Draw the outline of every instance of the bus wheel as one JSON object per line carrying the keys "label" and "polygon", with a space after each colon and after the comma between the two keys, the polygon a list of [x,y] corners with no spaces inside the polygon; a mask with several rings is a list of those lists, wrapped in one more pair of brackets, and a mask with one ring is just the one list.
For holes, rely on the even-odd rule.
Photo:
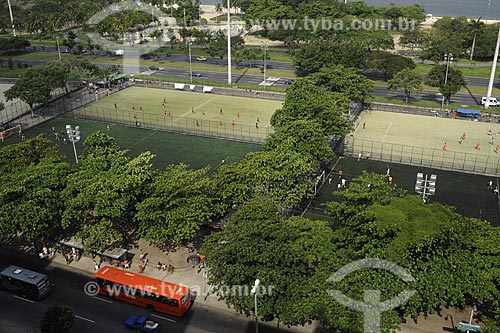
{"label": "bus wheel", "polygon": [[148,304],[146,307],[148,311],[153,312],[155,312],[155,307],[152,305]]}

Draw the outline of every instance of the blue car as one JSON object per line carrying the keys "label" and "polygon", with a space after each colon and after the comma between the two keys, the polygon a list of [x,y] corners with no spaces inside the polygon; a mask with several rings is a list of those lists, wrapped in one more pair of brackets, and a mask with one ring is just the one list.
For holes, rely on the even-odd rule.
{"label": "blue car", "polygon": [[139,332],[150,333],[154,333],[158,332],[160,327],[159,323],[144,316],[130,315],[125,322],[125,324],[128,328],[133,329]]}

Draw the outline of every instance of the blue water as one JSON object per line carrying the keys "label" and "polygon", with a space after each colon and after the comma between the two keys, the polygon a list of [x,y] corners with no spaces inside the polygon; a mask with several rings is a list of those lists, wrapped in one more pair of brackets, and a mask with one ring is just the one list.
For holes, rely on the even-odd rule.
{"label": "blue water", "polygon": [[[448,16],[456,17],[459,16],[466,16],[470,18],[476,19],[480,17],[483,19],[500,19],[500,0],[364,0],[368,4],[376,7],[383,6],[389,6],[391,2],[400,5],[413,5],[417,3],[425,7],[427,13],[437,17]],[[201,0],[201,3],[207,5],[214,5],[222,0]],[[346,1],[350,2],[353,0],[348,0]]]}

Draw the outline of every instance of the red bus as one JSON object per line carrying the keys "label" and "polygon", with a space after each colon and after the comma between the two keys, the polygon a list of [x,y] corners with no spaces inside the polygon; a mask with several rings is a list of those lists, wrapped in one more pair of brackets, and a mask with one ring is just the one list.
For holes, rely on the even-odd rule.
{"label": "red bus", "polygon": [[186,287],[120,269],[107,266],[102,268],[96,273],[94,278],[99,287],[99,294],[109,296],[115,299],[147,308],[150,311],[156,311],[180,317],[188,310],[191,304],[191,298],[190,289]]}

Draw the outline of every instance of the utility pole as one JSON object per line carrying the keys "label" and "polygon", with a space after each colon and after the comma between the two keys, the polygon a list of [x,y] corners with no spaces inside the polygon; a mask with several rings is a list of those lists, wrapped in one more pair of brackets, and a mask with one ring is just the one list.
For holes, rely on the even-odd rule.
{"label": "utility pole", "polygon": [[492,92],[493,85],[496,72],[496,67],[498,59],[499,54],[500,40],[500,29],[499,29],[495,52],[489,81],[488,88],[485,105],[485,108],[488,109]]}
{"label": "utility pole", "polygon": [[264,91],[266,88],[266,78],[267,60],[267,55],[268,43],[266,42],[261,42],[261,49],[263,50],[264,54],[263,53],[264,59],[264,72],[263,70],[264,77],[264,82],[263,80],[264,87]]}

